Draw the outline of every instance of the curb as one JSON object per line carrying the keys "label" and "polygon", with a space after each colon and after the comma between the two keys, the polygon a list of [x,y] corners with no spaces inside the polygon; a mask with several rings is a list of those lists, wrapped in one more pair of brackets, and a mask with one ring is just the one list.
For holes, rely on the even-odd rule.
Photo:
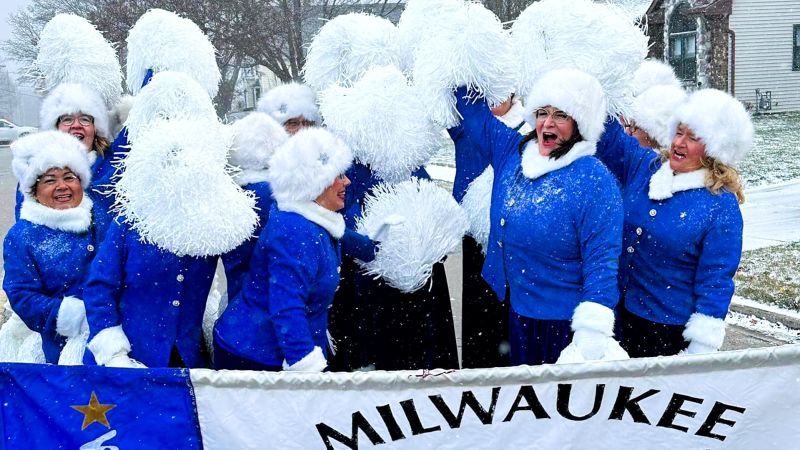
{"label": "curb", "polygon": [[752,315],[771,322],[782,324],[791,329],[800,329],[800,318],[789,316],[781,313],[760,308],[748,305],[744,305],[735,303],[731,303],[730,310],[743,314]]}

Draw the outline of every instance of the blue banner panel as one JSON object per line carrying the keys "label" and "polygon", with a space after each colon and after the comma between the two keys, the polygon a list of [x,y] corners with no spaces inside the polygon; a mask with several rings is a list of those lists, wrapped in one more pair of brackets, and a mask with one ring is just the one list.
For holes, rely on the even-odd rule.
{"label": "blue banner panel", "polygon": [[27,364],[0,364],[0,399],[2,403],[0,426],[0,447],[10,449],[53,449],[110,450],[140,448],[159,449],[201,449],[202,444],[188,369],[120,369],[92,366],[62,366]]}

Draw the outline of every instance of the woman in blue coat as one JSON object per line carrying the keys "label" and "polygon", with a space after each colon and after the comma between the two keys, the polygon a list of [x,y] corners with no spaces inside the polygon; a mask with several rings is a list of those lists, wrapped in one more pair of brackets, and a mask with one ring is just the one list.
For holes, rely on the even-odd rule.
{"label": "woman in blue coat", "polygon": [[10,229],[4,240],[4,263],[5,275],[3,286],[13,310],[30,329],[41,334],[43,352],[48,363],[57,363],[67,338],[77,338],[88,330],[83,301],[86,272],[94,256],[96,242],[92,222],[92,200],[83,192],[90,185],[91,177],[86,147],[72,136],[54,131],[49,131],[23,137],[13,144],[14,159],[12,165],[24,199],[20,211],[20,219]]}
{"label": "woman in blue coat", "polygon": [[739,101],[720,91],[706,88],[691,94],[686,102],[675,110],[670,121],[674,136],[669,150],[658,153],[641,147],[634,137],[627,136],[615,120],[608,120],[606,130],[598,146],[598,156],[618,178],[622,187],[625,213],[623,245],[620,262],[620,281],[624,306],[621,310],[623,345],[631,356],[673,355],[685,350],[689,353],[716,352],[722,344],[725,333],[724,321],[734,290],[733,278],[739,263],[742,245],[742,220],[739,204],[744,198],[735,168],[752,145],[753,128],[749,117]]}
{"label": "woman in blue coat", "polygon": [[345,235],[344,217],[337,212],[344,207],[345,191],[350,182],[344,173],[351,163],[352,154],[346,145],[325,130],[310,128],[299,131],[270,158],[268,179],[275,201],[253,252],[250,271],[239,296],[233,299],[216,324],[214,334],[214,356],[216,369],[323,371],[328,365],[328,340],[327,333],[328,311],[339,283],[339,269],[341,261],[341,240]]}
{"label": "woman in blue coat", "polygon": [[493,116],[484,102],[471,102],[463,88],[456,92],[457,108],[463,119],[461,125],[469,138],[489,154],[495,175],[492,193],[489,244],[482,274],[501,301],[510,300],[509,327],[511,364],[531,364],[554,363],[572,340],[584,359],[601,359],[613,339],[614,308],[618,300],[617,279],[617,258],[621,243],[622,207],[618,189],[612,175],[594,156],[596,142],[602,132],[606,103],[601,87],[593,77],[573,69],[551,71],[541,77],[526,101],[528,123],[535,123],[535,129],[525,137],[507,127]]}

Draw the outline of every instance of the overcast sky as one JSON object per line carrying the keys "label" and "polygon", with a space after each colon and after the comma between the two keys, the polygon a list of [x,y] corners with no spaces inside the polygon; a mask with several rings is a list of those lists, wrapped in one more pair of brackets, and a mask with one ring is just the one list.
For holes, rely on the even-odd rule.
{"label": "overcast sky", "polygon": [[[0,0],[0,41],[5,41],[11,36],[11,30],[7,20],[10,13],[21,9],[31,3],[31,0]],[[4,55],[0,55],[10,72],[11,71],[16,72],[16,65],[10,61],[5,61]]]}

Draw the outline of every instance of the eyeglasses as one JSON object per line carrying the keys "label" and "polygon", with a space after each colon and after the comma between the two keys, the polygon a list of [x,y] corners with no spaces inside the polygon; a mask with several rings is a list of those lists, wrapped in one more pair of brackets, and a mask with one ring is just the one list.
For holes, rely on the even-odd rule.
{"label": "eyeglasses", "polygon": [[624,129],[628,130],[631,134],[637,131],[639,129],[638,128],[634,121],[630,120],[624,120],[622,123]]}
{"label": "eyeglasses", "polygon": [[56,184],[59,179],[66,184],[80,183],[80,179],[76,175],[72,174],[66,174],[61,177],[57,177],[52,175],[45,175],[37,179],[37,183],[41,182],[43,184],[48,186],[52,186]]}
{"label": "eyeglasses", "polygon": [[287,120],[284,125],[287,127],[312,127],[316,124],[315,123],[314,121],[310,121],[303,119],[294,118]]}
{"label": "eyeglasses", "polygon": [[552,118],[553,122],[560,124],[567,122],[570,118],[569,114],[563,111],[559,110],[554,110],[550,112],[543,108],[539,108],[534,111],[533,115],[537,121],[545,121],[548,117]]}
{"label": "eyeglasses", "polygon": [[58,118],[58,124],[61,125],[70,126],[74,124],[76,120],[80,125],[84,126],[88,126],[94,124],[94,117],[90,115],[84,114],[78,115],[63,115]]}

